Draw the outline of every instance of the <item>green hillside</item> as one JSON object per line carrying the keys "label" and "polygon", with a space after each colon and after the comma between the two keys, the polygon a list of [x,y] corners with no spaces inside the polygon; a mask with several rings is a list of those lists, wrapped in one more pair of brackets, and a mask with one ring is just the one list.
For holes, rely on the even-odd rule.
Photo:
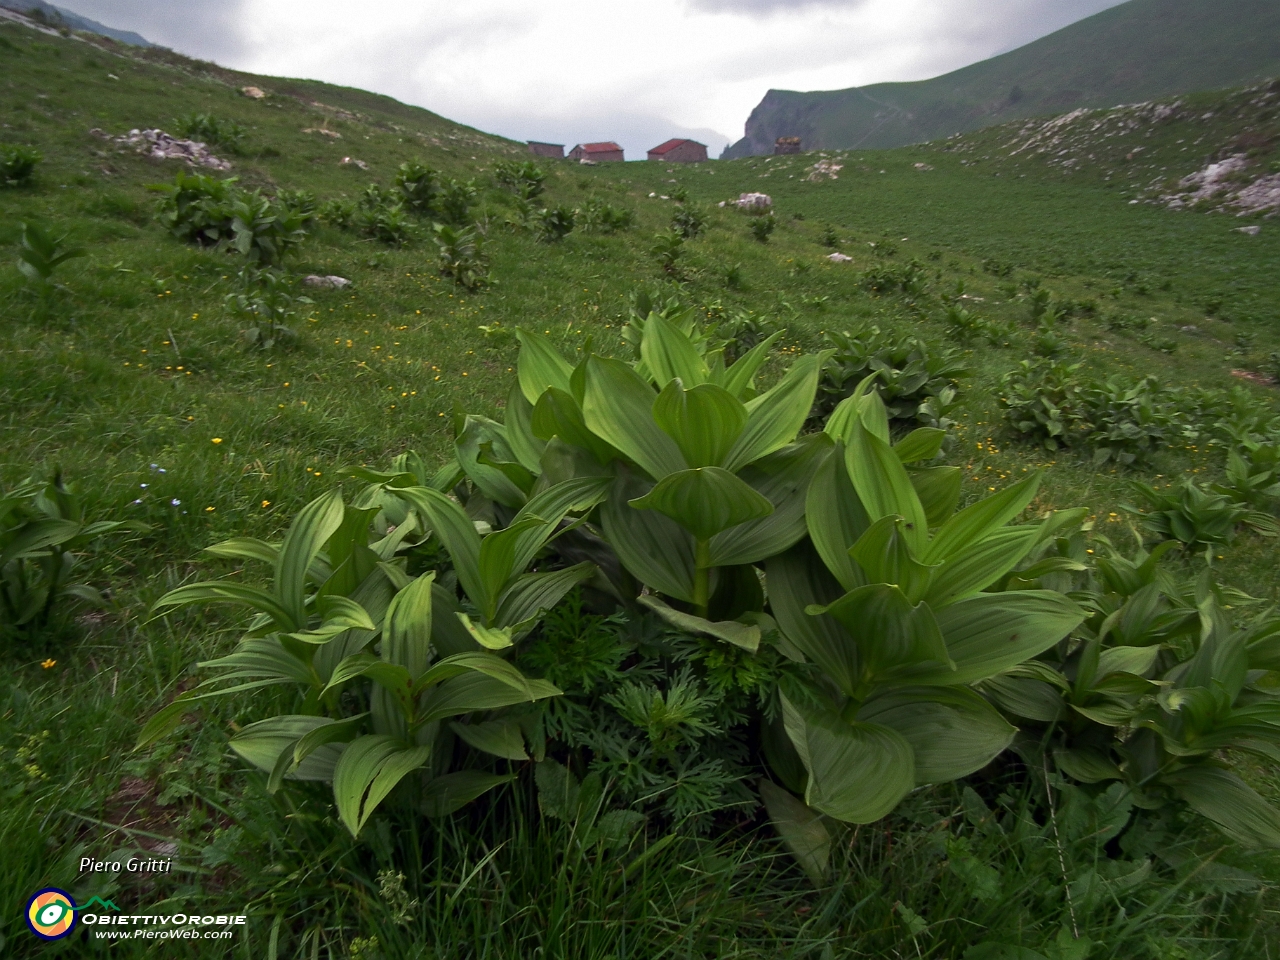
{"label": "green hillside", "polygon": [[1052,114],[1081,107],[1107,107],[1200,90],[1221,89],[1280,74],[1280,7],[1268,0],[1130,0],[1017,49],[939,77],[912,83],[885,83],[843,90],[805,92],[770,90],[748,119],[744,138],[727,149],[724,159],[772,153],[775,138],[799,135],[806,149],[881,149],[928,141],[1018,118]]}
{"label": "green hillside", "polygon": [[[229,71],[172,53],[0,27],[0,774],[0,956],[390,960],[931,957],[939,960],[1272,959],[1280,939],[1280,719],[1280,581],[1280,229],[1274,216],[1161,199],[1205,165],[1236,156],[1230,196],[1278,174],[1275,85],[987,130],[921,146],[676,165],[551,163],[521,172],[522,146],[364,91]],[[44,888],[137,920],[42,944],[22,918]],[[197,130],[229,171],[146,157],[124,135],[151,128]],[[712,462],[667,474],[728,492],[707,502],[695,486],[657,508],[651,455],[697,459]],[[844,590],[885,600],[867,619],[804,612]],[[25,273],[34,227],[85,255]],[[174,915],[208,917],[181,946],[158,937]],[[725,559],[723,533],[758,522],[765,535]],[[845,658],[809,658],[813,615]],[[754,190],[771,195],[772,214],[752,217],[732,202]],[[257,603],[156,607],[179,593]],[[967,551],[917,559],[945,531]],[[875,767],[849,731],[892,747]],[[755,387],[720,361],[759,358]],[[172,872],[92,867],[171,858]],[[50,570],[79,587],[41,595]],[[235,691],[194,700],[220,674]],[[177,236],[206,214],[214,235]],[[89,528],[52,478],[75,489]],[[832,803],[874,794],[874,809]],[[213,941],[227,915],[247,918]]]}

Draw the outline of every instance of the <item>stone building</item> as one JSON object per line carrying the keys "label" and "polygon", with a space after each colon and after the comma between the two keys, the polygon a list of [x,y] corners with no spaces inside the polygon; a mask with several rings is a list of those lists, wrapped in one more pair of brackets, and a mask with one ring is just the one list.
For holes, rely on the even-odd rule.
{"label": "stone building", "polygon": [[594,162],[620,161],[624,160],[623,148],[615,142],[607,141],[581,144],[576,145],[568,154],[569,159]]}
{"label": "stone building", "polygon": [[792,136],[790,137],[780,137],[775,140],[774,155],[791,154],[797,154],[801,153],[801,138]]}
{"label": "stone building", "polygon": [[533,141],[529,141],[527,145],[530,153],[540,157],[552,159],[564,159],[564,144],[555,144]]}
{"label": "stone building", "polygon": [[708,159],[707,148],[704,144],[688,139],[673,138],[648,151],[646,159],[659,161],[692,163],[703,162]]}

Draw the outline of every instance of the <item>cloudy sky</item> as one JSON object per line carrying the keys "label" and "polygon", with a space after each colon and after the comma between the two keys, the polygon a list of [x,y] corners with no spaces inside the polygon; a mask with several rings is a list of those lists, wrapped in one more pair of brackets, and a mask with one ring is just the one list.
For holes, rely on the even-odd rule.
{"label": "cloudy sky", "polygon": [[623,144],[629,159],[642,159],[646,149],[671,136],[690,136],[709,144],[713,156],[741,135],[746,118],[768,89],[818,90],[931,77],[1018,46],[1116,4],[1119,0],[531,0],[208,0],[59,0],[57,5],[194,56],[252,72],[318,79],[378,91],[470,125],[510,137],[568,143],[612,138]]}

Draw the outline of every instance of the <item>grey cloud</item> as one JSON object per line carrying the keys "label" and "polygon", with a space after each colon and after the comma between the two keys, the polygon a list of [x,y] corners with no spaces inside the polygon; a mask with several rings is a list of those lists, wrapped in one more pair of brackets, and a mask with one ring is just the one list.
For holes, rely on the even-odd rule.
{"label": "grey cloud", "polygon": [[864,5],[868,0],[686,0],[687,6],[692,9],[715,14],[730,14],[760,17],[803,10],[818,7],[845,8],[850,9]]}
{"label": "grey cloud", "polygon": [[247,50],[240,27],[246,19],[249,0],[57,0],[57,5],[115,28],[135,31],[150,41],[196,57],[231,65]]}

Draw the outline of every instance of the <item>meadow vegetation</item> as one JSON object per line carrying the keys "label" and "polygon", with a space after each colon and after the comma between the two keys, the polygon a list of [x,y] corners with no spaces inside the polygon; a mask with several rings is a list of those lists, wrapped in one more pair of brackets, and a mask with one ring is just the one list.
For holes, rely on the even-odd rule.
{"label": "meadow vegetation", "polygon": [[[1271,222],[1141,204],[1106,178],[1023,160],[974,165],[970,139],[892,151],[758,158],[695,166],[535,164],[517,145],[360,91],[240,75],[168,53],[47,36],[1,27],[0,308],[9,347],[0,358],[0,850],[0,949],[12,956],[157,956],[172,943],[34,940],[19,919],[27,896],[47,884],[137,907],[249,913],[240,938],[193,956],[344,958],[941,957],[973,960],[1271,957],[1280,938],[1280,755],[1279,412],[1275,400],[1280,241]],[[112,136],[167,124],[234,163],[225,176],[140,156]],[[81,857],[173,855],[171,875],[80,874]],[[1212,133],[1224,150],[1254,122],[1266,163],[1270,123],[1229,112]],[[765,216],[719,204],[758,189],[774,199]]]}

